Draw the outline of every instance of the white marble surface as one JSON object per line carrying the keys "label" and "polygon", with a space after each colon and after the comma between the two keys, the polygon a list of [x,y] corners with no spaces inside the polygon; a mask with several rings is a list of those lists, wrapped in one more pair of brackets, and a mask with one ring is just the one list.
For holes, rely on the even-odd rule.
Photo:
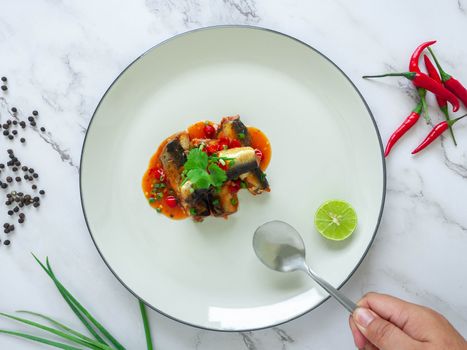
{"label": "white marble surface", "polygon": [[[42,256],[49,255],[64,283],[131,349],[144,349],[144,341],[136,300],[114,277],[106,267],[92,244],[81,212],[78,185],[79,158],[84,135],[94,109],[107,87],[128,63],[153,45],[175,34],[199,27],[220,24],[252,24],[285,32],[310,44],[328,56],[350,76],[367,100],[374,114],[384,141],[413,106],[414,95],[407,82],[395,79],[379,83],[363,81],[361,75],[390,69],[405,70],[407,58],[419,42],[434,38],[439,40],[437,51],[443,58],[445,68],[467,83],[465,34],[467,30],[467,0],[392,2],[361,0],[350,3],[344,1],[210,0],[82,1],[28,0],[4,2],[0,5],[0,74],[10,77],[8,94],[0,92],[0,117],[2,121],[7,117],[7,107],[18,106],[25,117],[34,107],[40,111],[39,123],[48,127],[45,135],[27,130],[27,148],[16,143],[12,146],[0,136],[0,160],[6,160],[6,148],[13,147],[24,161],[40,171],[40,184],[48,191],[40,210],[29,215],[23,229],[17,229],[10,247],[0,246],[0,310],[29,309],[44,312],[74,325],[79,323],[58,296],[53,286],[32,260],[30,251]],[[467,337],[467,184],[467,123],[459,123],[456,128],[459,146],[454,149],[448,137],[417,158],[410,156],[410,151],[427,132],[427,126],[420,122],[398,146],[387,162],[388,191],[385,210],[377,237],[367,257],[343,290],[354,299],[371,290],[390,293],[438,309]],[[154,312],[150,312],[156,349],[250,349],[342,349],[353,348],[346,312],[333,301],[328,301],[313,312],[279,327],[255,332],[222,333],[199,330],[175,322]],[[43,347],[0,335],[0,349],[38,349]],[[2,320],[0,327],[17,329],[22,327]],[[440,118],[434,107],[432,114]],[[2,210],[2,224],[6,217]]]}

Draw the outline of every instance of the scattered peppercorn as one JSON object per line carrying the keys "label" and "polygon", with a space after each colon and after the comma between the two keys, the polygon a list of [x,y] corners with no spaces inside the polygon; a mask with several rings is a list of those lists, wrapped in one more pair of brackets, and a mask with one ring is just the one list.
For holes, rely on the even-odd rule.
{"label": "scattered peppercorn", "polygon": [[25,138],[21,138],[20,141],[22,143],[24,143],[26,141]]}
{"label": "scattered peppercorn", "polygon": [[35,116],[39,115],[38,114],[38,111],[37,110],[33,110],[32,114]]}
{"label": "scattered peppercorn", "polygon": [[46,128],[45,130],[45,127],[41,127],[40,130],[43,132],[45,132]]}
{"label": "scattered peppercorn", "polygon": [[2,85],[1,88],[4,92],[5,91],[9,89],[8,88],[6,85]]}
{"label": "scattered peppercorn", "polygon": [[17,108],[16,107],[12,107],[11,110],[13,113],[17,113]]}
{"label": "scattered peppercorn", "polygon": [[2,75],[1,80],[2,82],[6,82],[7,81],[7,77],[3,76]]}
{"label": "scattered peppercorn", "polygon": [[45,193],[45,191],[44,190],[40,190],[39,193],[39,194],[44,195]]}
{"label": "scattered peppercorn", "polygon": [[10,246],[10,241],[9,240],[5,240],[4,243],[4,245],[8,246],[9,244]]}

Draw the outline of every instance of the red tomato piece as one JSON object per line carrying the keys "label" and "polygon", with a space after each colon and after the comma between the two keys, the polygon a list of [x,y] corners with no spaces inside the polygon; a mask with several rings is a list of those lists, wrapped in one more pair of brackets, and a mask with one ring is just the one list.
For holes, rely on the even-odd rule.
{"label": "red tomato piece", "polygon": [[177,205],[177,199],[173,196],[167,196],[166,198],[166,202],[169,207],[171,208],[175,208]]}
{"label": "red tomato piece", "polygon": [[215,137],[216,132],[215,128],[211,125],[209,124],[205,124],[204,129],[204,133],[206,137],[207,138],[211,139]]}

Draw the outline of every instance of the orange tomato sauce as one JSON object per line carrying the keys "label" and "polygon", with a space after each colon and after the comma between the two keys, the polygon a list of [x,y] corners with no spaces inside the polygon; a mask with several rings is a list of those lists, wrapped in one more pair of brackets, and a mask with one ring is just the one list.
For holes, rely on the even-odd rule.
{"label": "orange tomato sauce", "polygon": [[[164,199],[170,195],[176,196],[174,191],[166,181],[159,179],[159,174],[156,169],[162,169],[162,165],[159,159],[162,152],[172,135],[163,141],[152,156],[147,169],[142,179],[142,186],[143,192],[150,205],[159,212],[170,218],[177,220],[187,218],[189,215],[180,204],[174,207],[170,207]],[[264,133],[257,128],[249,126],[248,129],[251,141],[251,147],[260,150],[263,156],[260,165],[261,170],[265,171],[269,164],[272,152],[270,142]],[[196,138],[201,139],[206,138],[204,131],[204,126],[208,123],[217,128],[216,123],[208,121],[200,121],[188,127],[187,131],[191,140]]]}

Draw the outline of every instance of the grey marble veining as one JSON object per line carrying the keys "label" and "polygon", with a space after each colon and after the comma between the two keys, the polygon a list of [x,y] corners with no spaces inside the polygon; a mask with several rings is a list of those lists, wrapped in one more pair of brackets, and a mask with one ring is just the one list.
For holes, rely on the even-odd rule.
{"label": "grey marble veining", "polygon": [[[393,2],[384,3],[367,0],[354,1],[244,0],[165,0],[113,1],[27,0],[3,3],[0,8],[0,75],[9,76],[9,92],[0,92],[0,122],[10,116],[9,109],[16,105],[22,118],[35,108],[41,112],[37,122],[47,127],[45,134],[28,128],[25,134],[29,147],[13,147],[24,161],[39,170],[41,185],[47,189],[43,212],[30,214],[22,230],[16,233],[11,247],[0,246],[0,310],[30,309],[46,313],[79,328],[79,323],[58,296],[52,285],[35,265],[30,255],[31,250],[42,257],[49,255],[64,283],[131,349],[144,349],[144,340],[136,300],[111,274],[98,255],[87,232],[80,206],[78,174],[82,142],[92,114],[103,94],[121,70],[142,53],[159,42],[181,32],[205,26],[221,24],[245,24],[262,26],[284,32],[308,43],[327,55],[349,75],[370,105],[384,141],[412,109],[416,96],[409,82],[395,78],[382,81],[367,81],[360,79],[363,74],[406,70],[408,57],[417,43],[430,39],[439,39],[436,49],[450,73],[467,82],[465,35],[467,31],[466,0]],[[428,152],[416,157],[410,156],[410,152],[427,131],[427,126],[420,122],[398,145],[387,161],[388,187],[385,211],[375,242],[364,261],[342,289],[356,300],[370,290],[390,293],[412,301],[428,305],[442,312],[463,334],[467,336],[467,257],[467,123],[456,124],[457,149],[447,136]],[[180,324],[154,312],[150,312],[156,349],[202,350],[233,349],[260,350],[352,349],[353,344],[347,322],[348,315],[331,299],[312,312],[281,326],[255,332],[223,333],[200,330]],[[37,345],[0,335],[0,349],[39,349]],[[428,100],[434,121],[442,120],[431,95]],[[5,149],[11,147],[1,138],[0,143],[0,161],[5,160]],[[0,328],[19,328],[14,324],[0,319]]]}

